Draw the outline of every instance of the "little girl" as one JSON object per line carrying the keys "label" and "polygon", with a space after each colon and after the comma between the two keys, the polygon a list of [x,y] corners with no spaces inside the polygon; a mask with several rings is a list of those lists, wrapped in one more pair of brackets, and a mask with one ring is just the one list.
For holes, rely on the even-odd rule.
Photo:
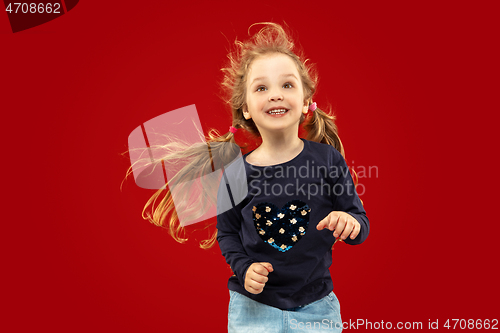
{"label": "little girl", "polygon": [[[342,146],[332,117],[320,110],[312,100],[316,84],[303,60],[293,52],[293,44],[282,28],[275,24],[268,24],[245,43],[239,43],[240,51],[230,56],[231,66],[225,70],[226,76],[225,84],[232,90],[231,104],[234,120],[227,137],[241,128],[262,138],[262,144],[243,158],[249,193],[238,205],[217,215],[217,240],[223,255],[234,273],[229,279],[230,298],[228,320],[228,332],[279,332],[342,331],[342,325],[338,300],[332,291],[333,285],[329,270],[332,263],[332,247],[337,238],[351,245],[362,244],[369,232],[369,223],[344,159]],[[308,113],[312,113],[304,127],[308,130],[307,140],[298,137],[299,125],[303,123]],[[225,180],[229,192],[232,177],[238,176],[227,167]],[[225,189],[221,185],[220,194]]]}
{"label": "little girl", "polygon": [[[369,234],[369,223],[344,158],[343,148],[332,116],[322,111],[312,100],[317,81],[304,59],[294,53],[294,44],[280,25],[264,22],[264,27],[246,42],[237,42],[238,49],[229,55],[229,66],[223,70],[225,74],[223,85],[232,93],[229,102],[232,112],[232,125],[226,134],[220,136],[212,130],[208,138],[211,159],[204,159],[196,154],[196,149],[206,150],[206,146],[190,147],[191,151],[181,156],[198,156],[195,161],[181,171],[180,180],[196,166],[198,175],[213,170],[213,156],[219,156],[221,160],[233,160],[229,156],[234,156],[235,134],[240,129],[262,139],[262,143],[254,150],[244,155],[239,168],[228,166],[225,170],[217,193],[217,231],[212,240],[204,243],[204,247],[210,247],[216,238],[222,253],[234,274],[229,278],[228,285],[230,296],[228,319],[228,332],[341,332],[342,328],[339,303],[333,291],[333,285],[329,269],[332,263],[332,245],[339,240],[351,245],[361,244]],[[154,223],[163,226],[168,224],[173,237],[180,241],[179,231],[183,228],[179,226],[170,191],[154,213],[145,217]],[[243,178],[246,186],[243,192],[234,186]],[[307,134],[306,139],[298,137],[301,123]],[[233,200],[234,193],[244,194],[239,200]],[[153,204],[160,190],[147,204]]]}

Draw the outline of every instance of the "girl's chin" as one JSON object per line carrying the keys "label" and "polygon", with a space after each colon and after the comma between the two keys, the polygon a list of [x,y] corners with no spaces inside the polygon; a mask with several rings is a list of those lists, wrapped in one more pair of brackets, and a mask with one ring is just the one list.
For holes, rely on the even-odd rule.
{"label": "girl's chin", "polygon": [[298,133],[299,122],[298,120],[295,122],[289,122],[291,123],[285,122],[287,123],[283,122],[281,124],[275,123],[275,124],[268,122],[263,126],[257,126],[261,135],[264,131],[265,132],[271,135],[281,132],[285,133],[288,131],[293,131],[294,133]]}

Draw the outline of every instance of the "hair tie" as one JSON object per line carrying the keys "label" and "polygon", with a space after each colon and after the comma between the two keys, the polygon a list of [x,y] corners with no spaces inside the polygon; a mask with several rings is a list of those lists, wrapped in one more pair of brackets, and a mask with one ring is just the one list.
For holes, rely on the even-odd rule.
{"label": "hair tie", "polygon": [[317,108],[317,103],[315,102],[309,105],[309,110],[314,112]]}
{"label": "hair tie", "polygon": [[238,131],[238,129],[232,126],[230,126],[229,129],[230,132],[234,134]]}

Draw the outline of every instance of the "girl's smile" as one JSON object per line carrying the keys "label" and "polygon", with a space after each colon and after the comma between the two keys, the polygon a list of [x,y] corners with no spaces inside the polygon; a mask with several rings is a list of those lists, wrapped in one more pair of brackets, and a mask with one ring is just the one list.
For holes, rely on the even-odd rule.
{"label": "girl's smile", "polygon": [[283,116],[287,111],[288,113],[288,109],[287,109],[283,107],[274,107],[265,112],[267,113],[271,116],[275,117],[279,117]]}

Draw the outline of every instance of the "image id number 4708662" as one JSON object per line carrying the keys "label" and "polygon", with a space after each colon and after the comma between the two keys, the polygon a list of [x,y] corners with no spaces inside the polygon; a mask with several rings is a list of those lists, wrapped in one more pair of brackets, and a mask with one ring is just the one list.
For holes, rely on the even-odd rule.
{"label": "image id number 4708662", "polygon": [[491,329],[498,330],[498,319],[491,319],[493,320],[485,319],[484,320],[478,319],[477,320],[471,319],[449,319],[444,323],[443,327],[449,329]]}
{"label": "image id number 4708662", "polygon": [[37,13],[42,14],[42,13],[53,14],[61,14],[61,3],[9,3],[6,7],[6,11],[10,13],[14,13],[33,14]]}

